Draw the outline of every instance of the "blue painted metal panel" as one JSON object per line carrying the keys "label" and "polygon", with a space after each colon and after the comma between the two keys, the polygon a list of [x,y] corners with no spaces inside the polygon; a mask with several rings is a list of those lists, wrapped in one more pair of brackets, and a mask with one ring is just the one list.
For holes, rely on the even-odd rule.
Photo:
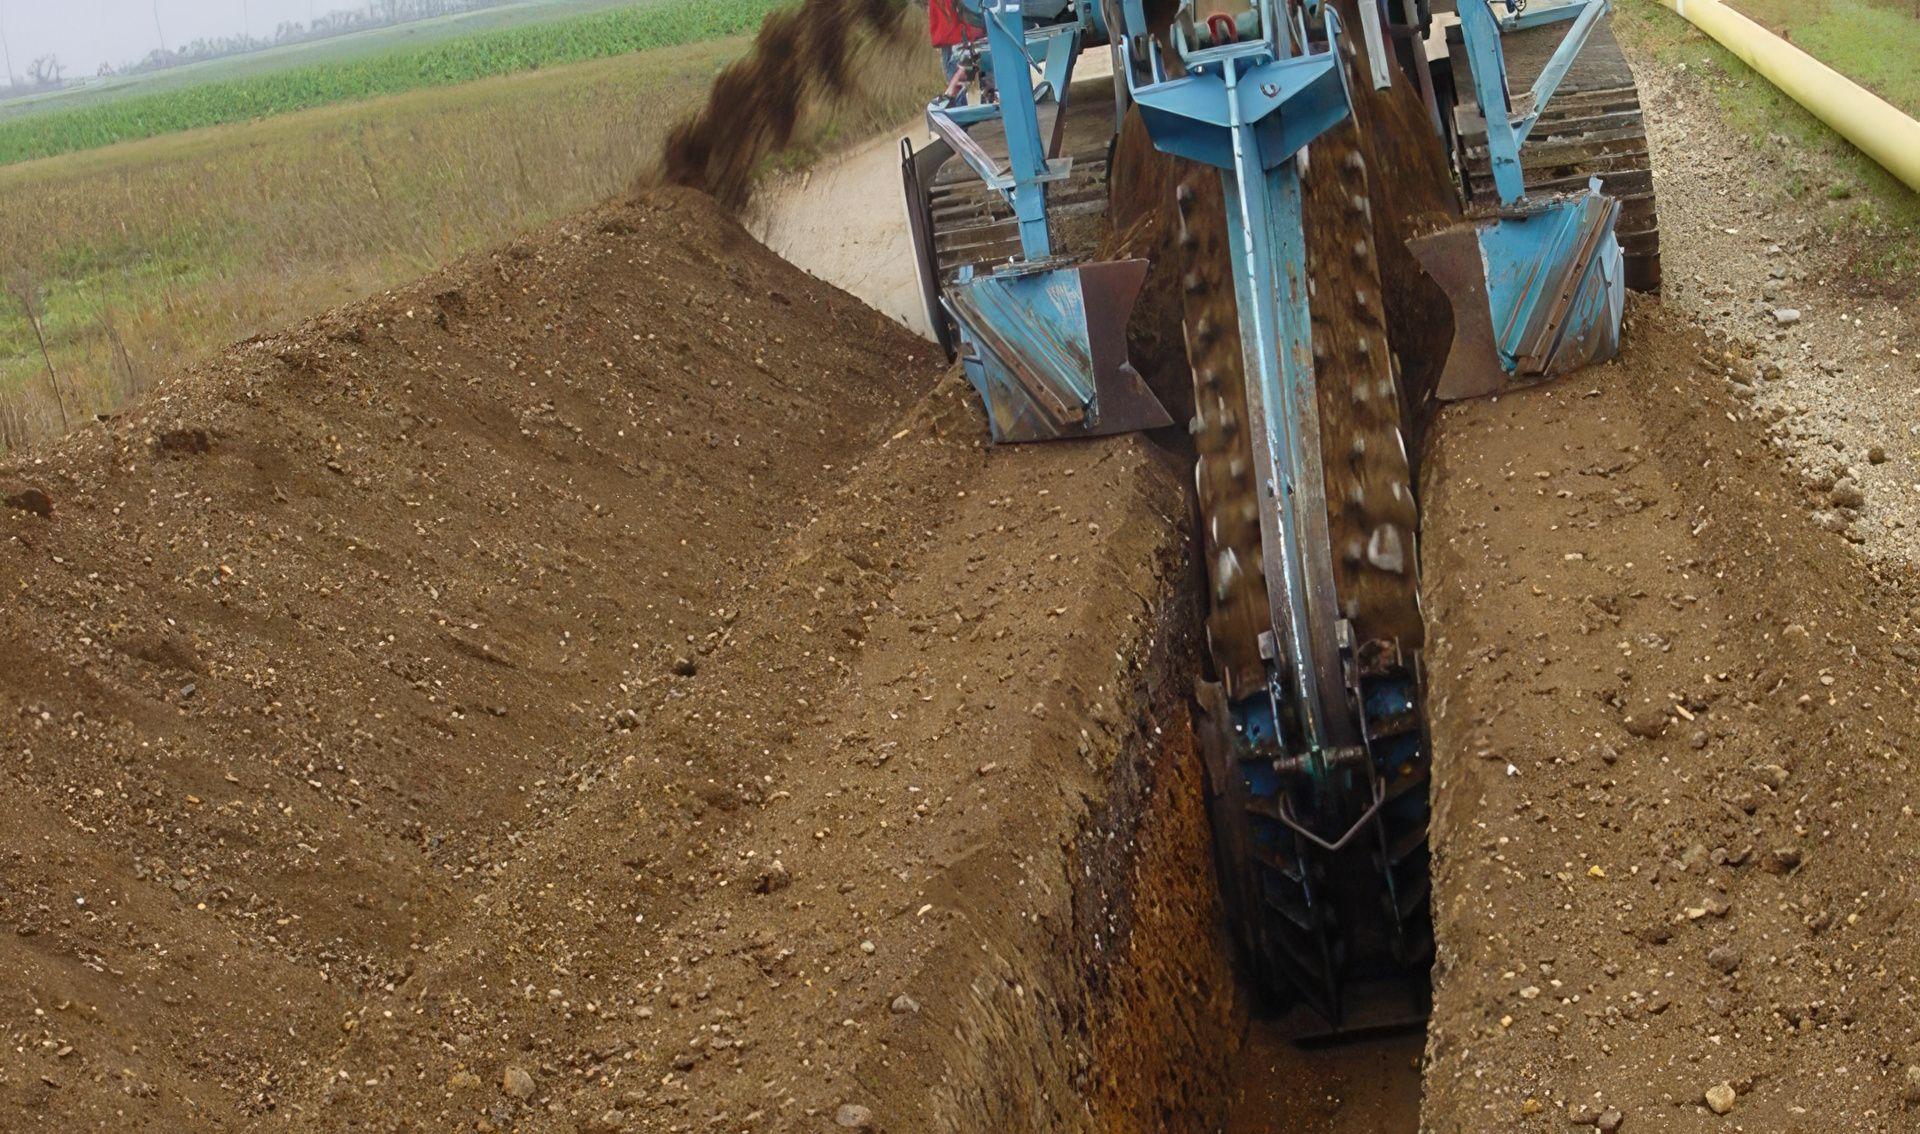
{"label": "blue painted metal panel", "polygon": [[1162,427],[1172,422],[1126,359],[1125,329],[1147,267],[1144,259],[1066,266],[1057,261],[1041,265],[1016,265],[985,276],[965,268],[943,298],[962,336],[964,370],[987,406],[992,436],[997,443],[1098,435]]}
{"label": "blue painted metal panel", "polygon": [[1618,204],[1599,193],[1597,180],[1582,194],[1531,204],[1523,211],[1505,214],[1479,227],[1479,239],[1496,342],[1502,367],[1532,377],[1551,376],[1616,353],[1624,301],[1624,276],[1619,245],[1612,228]]}
{"label": "blue painted metal panel", "polygon": [[1136,86],[1133,95],[1158,149],[1225,170],[1234,164],[1227,128],[1236,121],[1256,127],[1255,147],[1261,168],[1271,168],[1290,159],[1300,148],[1345,118],[1348,112],[1339,66],[1330,53],[1279,60],[1258,59],[1229,95],[1220,64],[1167,82]]}

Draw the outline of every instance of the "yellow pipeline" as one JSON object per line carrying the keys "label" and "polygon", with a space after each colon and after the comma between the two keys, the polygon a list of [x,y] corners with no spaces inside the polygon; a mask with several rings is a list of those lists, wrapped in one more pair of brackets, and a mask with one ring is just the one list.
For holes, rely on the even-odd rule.
{"label": "yellow pipeline", "polygon": [[1660,0],[1664,4],[1701,29],[1914,190],[1920,193],[1920,123],[1864,88],[1717,0]]}

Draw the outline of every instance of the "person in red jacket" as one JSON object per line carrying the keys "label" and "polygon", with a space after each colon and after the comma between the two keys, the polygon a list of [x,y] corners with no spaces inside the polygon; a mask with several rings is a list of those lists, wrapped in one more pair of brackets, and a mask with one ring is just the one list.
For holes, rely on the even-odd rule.
{"label": "person in red jacket", "polygon": [[[978,66],[969,48],[977,41],[977,31],[962,20],[958,7],[960,0],[928,0],[928,19],[931,44],[938,50],[947,79],[946,104],[954,107],[967,105],[966,86],[977,77]],[[981,98],[990,99],[992,95],[991,85],[980,76]]]}

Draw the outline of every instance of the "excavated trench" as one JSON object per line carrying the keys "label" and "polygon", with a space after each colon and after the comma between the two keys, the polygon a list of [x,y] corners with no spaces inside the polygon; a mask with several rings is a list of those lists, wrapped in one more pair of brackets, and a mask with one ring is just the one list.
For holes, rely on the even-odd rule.
{"label": "excavated trench", "polygon": [[592,210],[377,299],[232,349],[112,422],[1,469],[0,564],[21,586],[0,612],[0,741],[13,798],[12,854],[0,859],[4,1021],[27,1071],[0,1079],[0,1129],[254,1128],[276,1116],[290,1129],[503,1129],[556,1132],[868,1126],[888,1130],[1371,1130],[1359,1100],[1410,1058],[1357,1047],[1299,1056],[1257,1024],[1225,943],[1188,715],[1195,626],[1185,455],[1143,435],[990,451],[972,393],[899,326],[765,251],[706,196],[675,189]]}
{"label": "excavated trench", "polygon": [[[1197,577],[1185,563],[1164,596],[1161,618],[1127,700],[1133,726],[1122,734],[1102,785],[1106,794],[1068,850],[1073,934],[1029,976],[1085,1015],[1062,1012],[1058,1031],[1034,1023],[1057,1017],[1032,1013],[1023,996],[981,996],[967,1028],[976,1058],[961,1077],[968,1088],[939,1096],[934,1108],[955,1131],[1055,1128],[1033,1122],[1051,1093],[1064,1089],[1084,1107],[1094,1130],[1219,1131],[1236,1134],[1412,1134],[1420,1123],[1422,1034],[1402,1033],[1331,1044],[1295,1041],[1297,1031],[1316,1026],[1305,1008],[1275,1015],[1242,973],[1223,922],[1189,703],[1195,650]],[[1080,1052],[1062,1066],[1062,1046]]]}
{"label": "excavated trench", "polygon": [[[1350,1134],[1417,1130],[1419,1122],[1421,1034],[1407,1033],[1331,1045],[1297,1044],[1293,1033],[1312,1026],[1306,1009],[1275,1015],[1241,972],[1223,921],[1190,711],[1203,580],[1193,565],[1188,516],[1192,455],[1181,439],[1133,439],[994,449],[987,458],[1033,484],[1056,453],[1146,447],[1156,468],[1149,509],[1161,522],[1152,539],[1180,564],[1157,578],[1156,629],[1141,639],[1134,688],[1121,702],[1132,719],[1105,762],[1099,793],[1068,853],[1073,933],[1042,964],[1052,996],[1080,1006],[1056,1027],[1035,1027],[1019,997],[976,997],[964,1089],[952,1091],[935,1107],[953,1130],[1029,1128],[1037,1098],[1069,1094],[1099,1129],[1230,1131],[1239,1134]],[[781,256],[910,325],[920,304],[898,197],[897,137],[891,134],[758,191],[746,217],[749,228]],[[1137,318],[1133,352],[1138,366],[1179,365],[1177,336],[1153,336],[1156,319]],[[1103,238],[1116,255],[1146,251],[1161,236],[1149,217],[1122,213],[1119,234]],[[1178,303],[1172,287],[1151,275],[1140,305]],[[843,219],[855,213],[877,221],[849,234]],[[1062,1045],[1081,1049],[1062,1065]]]}

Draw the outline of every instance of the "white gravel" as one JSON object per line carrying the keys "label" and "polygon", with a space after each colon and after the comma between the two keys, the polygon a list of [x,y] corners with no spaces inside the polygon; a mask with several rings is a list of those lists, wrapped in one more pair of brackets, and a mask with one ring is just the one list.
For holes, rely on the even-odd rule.
{"label": "white gravel", "polygon": [[[1753,389],[1754,402],[1774,420],[1774,436],[1823,496],[1835,481],[1849,478],[1865,496],[1864,506],[1831,522],[1869,556],[1910,566],[1920,564],[1920,311],[1871,295],[1848,275],[1845,253],[1820,222],[1827,202],[1820,156],[1796,151],[1778,136],[1763,145],[1726,124],[1713,93],[1695,75],[1636,54],[1628,44],[1647,114],[1661,231],[1665,299],[1700,321],[1758,346]],[[1785,193],[1793,163],[1814,186],[1800,202]]]}

